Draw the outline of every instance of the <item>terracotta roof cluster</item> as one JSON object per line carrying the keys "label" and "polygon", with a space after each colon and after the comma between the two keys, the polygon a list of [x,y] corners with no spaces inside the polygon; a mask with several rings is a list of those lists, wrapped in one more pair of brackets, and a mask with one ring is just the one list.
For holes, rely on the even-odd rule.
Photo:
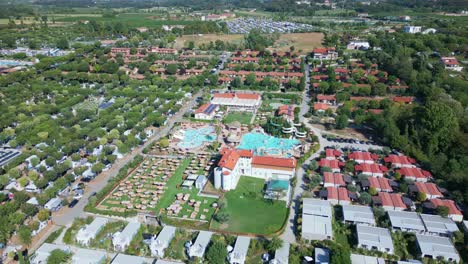
{"label": "terracotta roof cluster", "polygon": [[258,94],[240,93],[217,93],[212,97],[216,98],[220,98],[235,99],[233,98],[248,100],[256,100],[260,99],[260,95]]}
{"label": "terracotta roof cluster", "polygon": [[338,157],[342,155],[342,152],[338,150],[330,148],[329,148],[325,150],[326,156],[328,158],[334,157],[332,158]]}
{"label": "terracotta roof cluster", "polygon": [[368,152],[367,152],[356,151],[349,154],[348,157],[351,160],[359,160],[370,161],[374,161],[378,159],[379,157],[378,155]]}
{"label": "terracotta roof cluster", "polygon": [[362,163],[364,164],[355,165],[355,170],[361,172],[366,172],[374,174],[377,173],[384,173],[388,171],[388,170],[385,166],[377,164],[373,163],[375,164]]}
{"label": "terracotta roof cluster", "polygon": [[375,177],[369,177],[368,180],[369,182],[369,186],[381,191],[392,192],[393,190],[391,186],[390,185],[389,179],[380,177],[379,178]]}
{"label": "terracotta roof cluster", "polygon": [[278,167],[289,168],[296,168],[296,160],[293,158],[281,158],[265,156],[254,156],[252,151],[248,150],[241,150],[230,148],[225,148],[220,151],[220,153],[222,156],[218,164],[218,166],[226,168],[230,170],[234,169],[238,161],[242,157],[247,158],[251,158],[253,166],[257,165],[266,166]]}
{"label": "terracotta roof cluster", "polygon": [[413,177],[417,179],[420,178],[428,178],[432,177],[431,173],[429,171],[423,170],[419,168],[402,168],[396,171],[400,173],[400,175],[407,177]]}
{"label": "terracotta roof cluster", "polygon": [[325,172],[323,173],[324,177],[324,183],[327,183],[335,185],[345,186],[346,184],[343,177],[343,174],[339,173]]}
{"label": "terracotta roof cluster", "polygon": [[328,53],[336,50],[335,49],[334,47],[321,47],[319,48],[314,48],[313,51],[314,54],[321,54]]}
{"label": "terracotta roof cluster", "polygon": [[395,193],[379,192],[378,194],[378,198],[380,199],[382,206],[393,206],[391,207],[406,209],[407,207],[403,202],[401,194]]}
{"label": "terracotta roof cluster", "polygon": [[350,201],[349,195],[347,189],[343,187],[335,188],[337,187],[327,187],[327,199],[330,200],[346,201]]}
{"label": "terracotta roof cluster", "polygon": [[432,183],[430,183],[416,182],[415,185],[418,192],[420,192],[424,193],[428,195],[435,196],[443,196],[443,195],[438,188],[436,184]]}
{"label": "terracotta roof cluster", "polygon": [[291,105],[283,105],[278,108],[278,115],[286,115],[290,117],[294,117],[294,114],[295,106]]}
{"label": "terracotta roof cluster", "polygon": [[384,161],[388,163],[396,164],[409,165],[416,163],[416,160],[403,155],[401,156],[392,154],[384,158]]}
{"label": "terracotta roof cluster", "polygon": [[399,103],[405,103],[407,104],[413,102],[415,99],[415,97],[411,96],[396,96],[392,98],[393,101]]}
{"label": "terracotta roof cluster", "polygon": [[332,169],[340,169],[340,167],[344,166],[344,162],[341,162],[337,160],[333,160],[321,159],[318,163],[320,167],[328,167]]}
{"label": "terracotta roof cluster", "polygon": [[435,199],[431,199],[433,200],[430,200],[434,207],[436,208],[440,206],[443,206],[448,207],[450,216],[451,215],[462,215],[462,212],[459,210],[454,201],[450,200]]}

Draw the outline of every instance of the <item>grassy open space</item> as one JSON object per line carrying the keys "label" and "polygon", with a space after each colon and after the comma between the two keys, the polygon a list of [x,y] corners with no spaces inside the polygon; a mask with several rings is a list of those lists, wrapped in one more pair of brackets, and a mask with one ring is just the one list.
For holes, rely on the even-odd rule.
{"label": "grassy open space", "polygon": [[322,46],[322,42],[324,37],[323,33],[313,32],[308,33],[301,33],[281,34],[280,37],[269,50],[276,51],[284,52],[289,51],[290,47],[294,46],[296,51],[302,50],[302,54],[310,53],[313,48]]}
{"label": "grassy open space", "polygon": [[244,112],[231,112],[224,118],[223,122],[226,124],[233,123],[231,122],[237,121],[241,123],[242,124],[250,124],[251,119],[253,114],[252,113]]}
{"label": "grassy open space", "polygon": [[178,37],[177,38],[174,47],[178,49],[180,48],[187,47],[189,42],[193,41],[195,45],[195,47],[199,47],[199,45],[204,44],[209,44],[211,41],[214,42],[217,40],[239,44],[239,43],[243,42],[244,38],[244,34],[202,34],[198,35],[185,35]]}
{"label": "grassy open space", "polygon": [[228,192],[225,196],[227,203],[226,211],[230,214],[230,218],[227,223],[221,224],[215,221],[212,222],[212,227],[215,229],[244,233],[253,233],[257,234],[268,235],[280,230],[287,216],[287,209],[284,201],[279,201],[267,200],[263,198],[263,194],[264,180],[256,178],[243,176],[239,181],[236,189]]}
{"label": "grassy open space", "polygon": [[101,22],[121,22],[131,27],[154,27],[164,25],[185,25],[190,23],[194,23],[194,21],[184,20],[165,20],[155,19],[158,17],[154,14],[148,13],[143,14],[139,13],[122,13],[124,14],[119,14],[114,17],[107,17],[92,15],[72,16],[60,17],[56,18],[56,21],[61,22],[76,22],[82,20],[86,20],[90,21],[93,20]]}

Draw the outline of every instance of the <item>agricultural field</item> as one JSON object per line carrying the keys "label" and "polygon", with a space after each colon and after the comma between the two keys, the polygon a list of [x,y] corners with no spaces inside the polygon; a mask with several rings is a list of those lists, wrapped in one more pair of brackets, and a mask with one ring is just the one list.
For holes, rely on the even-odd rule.
{"label": "agricultural field", "polygon": [[242,233],[252,233],[264,235],[268,235],[279,231],[282,227],[287,216],[288,211],[284,201],[265,200],[263,197],[264,180],[246,176],[240,178],[239,182],[235,190],[228,191],[225,196],[227,205],[226,208],[231,218],[225,223],[221,224],[213,220],[211,225],[213,229]]}
{"label": "agricultural field", "polygon": [[310,33],[301,33],[281,34],[279,39],[275,42],[273,46],[269,48],[269,50],[276,51],[284,52],[289,51],[290,47],[294,46],[296,51],[303,51],[300,53],[305,54],[311,51],[313,48],[322,46],[322,42],[324,37],[323,33],[312,32]]}
{"label": "agricultural field", "polygon": [[179,49],[187,46],[190,41],[194,42],[196,47],[198,47],[202,44],[209,44],[211,41],[214,42],[217,40],[239,44],[243,42],[244,38],[244,34],[202,34],[198,35],[184,35],[177,38],[174,47],[175,48]]}

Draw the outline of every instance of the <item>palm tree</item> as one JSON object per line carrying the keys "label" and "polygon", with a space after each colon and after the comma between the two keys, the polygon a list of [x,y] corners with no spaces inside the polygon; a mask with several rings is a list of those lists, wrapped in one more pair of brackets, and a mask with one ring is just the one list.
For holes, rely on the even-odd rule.
{"label": "palm tree", "polygon": [[272,252],[273,251],[275,251],[283,246],[283,242],[280,238],[275,236],[269,242],[267,246],[267,249]]}

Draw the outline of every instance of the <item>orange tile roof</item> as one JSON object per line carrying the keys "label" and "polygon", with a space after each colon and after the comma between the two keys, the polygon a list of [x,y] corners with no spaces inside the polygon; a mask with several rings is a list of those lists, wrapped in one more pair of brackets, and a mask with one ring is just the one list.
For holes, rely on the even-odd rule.
{"label": "orange tile roof", "polygon": [[443,196],[441,192],[439,190],[436,184],[432,183],[430,183],[416,182],[415,185],[418,191],[429,195],[436,196]]}
{"label": "orange tile roof", "polygon": [[383,178],[369,177],[368,179],[370,187],[372,187],[379,190],[384,191],[392,192],[393,190],[390,185],[389,181],[387,178]]}
{"label": "orange tile roof", "polygon": [[428,178],[432,177],[431,173],[427,171],[423,170],[419,168],[402,168],[396,171],[400,173],[400,175],[407,177],[422,178]]}
{"label": "orange tile roof", "polygon": [[296,160],[293,158],[282,158],[263,156],[254,156],[252,160],[252,165],[261,165],[279,167],[291,168],[295,168],[296,166]]}
{"label": "orange tile roof", "polygon": [[462,215],[462,212],[459,210],[454,201],[450,200],[432,199],[431,201],[432,203],[436,208],[440,206],[444,206],[449,208],[449,214],[452,215]]}
{"label": "orange tile roof", "polygon": [[330,184],[345,186],[346,184],[343,177],[343,174],[339,173],[325,172],[323,173],[324,177],[324,182],[327,183],[332,183]]}
{"label": "orange tile roof", "polygon": [[327,104],[323,103],[314,103],[314,110],[326,110],[330,108],[331,107]]}

